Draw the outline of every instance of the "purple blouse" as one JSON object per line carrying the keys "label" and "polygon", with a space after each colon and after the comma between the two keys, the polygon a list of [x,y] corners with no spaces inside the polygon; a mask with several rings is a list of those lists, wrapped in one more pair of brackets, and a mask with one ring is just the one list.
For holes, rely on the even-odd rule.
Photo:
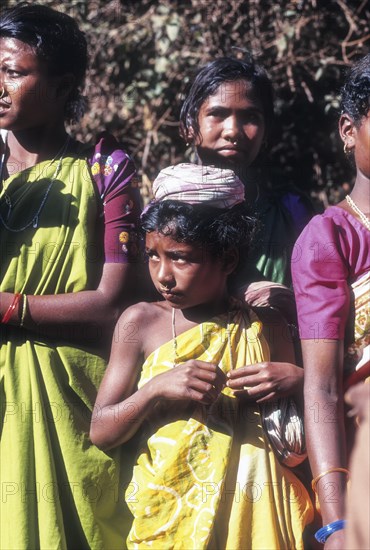
{"label": "purple blouse", "polygon": [[300,335],[302,339],[344,339],[346,326],[349,316],[351,298],[350,285],[356,281],[364,274],[370,270],[370,231],[356,218],[340,207],[334,206],[329,208],[321,215],[315,216],[305,228],[296,243],[291,268],[297,307]]}
{"label": "purple blouse", "polygon": [[99,137],[93,153],[88,160],[92,176],[97,188],[97,192],[102,202],[102,216],[104,220],[104,250],[106,263],[125,263],[138,261],[139,249],[138,235],[137,231],[141,209],[140,204],[140,193],[134,165],[130,158],[111,134],[104,132]]}

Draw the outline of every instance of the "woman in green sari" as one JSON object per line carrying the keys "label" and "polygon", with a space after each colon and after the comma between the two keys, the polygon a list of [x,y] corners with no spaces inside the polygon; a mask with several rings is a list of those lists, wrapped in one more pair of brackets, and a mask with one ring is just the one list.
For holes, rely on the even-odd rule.
{"label": "woman in green sari", "polygon": [[[243,275],[242,284],[265,280],[288,286],[291,285],[290,263],[295,241],[302,230],[311,217],[312,209],[308,199],[297,188],[280,190],[268,187],[266,179],[266,152],[270,144],[274,116],[273,93],[272,83],[264,68],[251,58],[243,60],[231,57],[220,57],[200,68],[190,86],[181,110],[180,119],[180,129],[182,137],[193,149],[200,164],[213,165],[225,169],[232,169],[244,183],[247,201],[260,220],[262,228],[259,241],[250,265]],[[279,293],[280,287],[275,285],[271,294]]]}
{"label": "woman in green sari", "polygon": [[32,548],[59,549],[120,548],[123,540],[120,497],[117,493],[119,470],[115,454],[102,452],[91,445],[88,436],[91,411],[106,364],[106,350],[112,328],[124,305],[134,298],[131,287],[137,252],[135,229],[139,211],[139,192],[132,179],[135,172],[132,162],[111,135],[103,134],[93,149],[89,149],[68,135],[64,123],[76,120],[83,114],[84,100],[80,93],[87,67],[87,48],[84,36],[72,18],[44,6],[23,4],[18,7],[2,10],[0,20],[0,122],[1,184],[0,207],[1,257],[0,295],[0,367],[1,433],[0,462],[2,495],[0,512],[1,524],[0,547],[9,549]]}

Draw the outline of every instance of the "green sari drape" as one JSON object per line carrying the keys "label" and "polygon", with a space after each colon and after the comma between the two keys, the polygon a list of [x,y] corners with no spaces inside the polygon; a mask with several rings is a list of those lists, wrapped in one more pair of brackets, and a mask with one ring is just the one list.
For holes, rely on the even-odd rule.
{"label": "green sari drape", "polygon": [[[92,407],[106,365],[105,361],[92,347],[72,345],[58,337],[47,339],[41,335],[16,327],[1,325],[0,373],[1,425],[0,463],[2,495],[0,513],[1,526],[0,547],[4,549],[105,549],[122,548],[123,540],[118,461],[91,445],[88,435]],[[55,174],[57,161],[41,163],[31,169],[20,172],[5,181],[1,196],[1,215],[11,232],[1,223],[1,270],[0,291],[18,292],[30,295],[45,295],[75,292],[94,288],[101,275],[103,263],[103,245],[97,237],[98,203],[85,158],[68,157],[63,160],[61,169],[48,194],[47,189]],[[6,196],[11,198],[11,211],[6,200]],[[39,208],[47,194],[44,206]],[[38,226],[34,227],[36,213]]]}

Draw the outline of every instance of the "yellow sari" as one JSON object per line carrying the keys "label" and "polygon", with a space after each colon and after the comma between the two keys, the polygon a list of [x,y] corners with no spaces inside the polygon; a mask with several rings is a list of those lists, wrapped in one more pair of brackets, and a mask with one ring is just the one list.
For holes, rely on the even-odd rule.
{"label": "yellow sari", "polygon": [[[166,402],[159,406],[151,416],[137,461],[132,480],[126,492],[126,500],[134,518],[128,541],[128,548],[177,549],[251,549],[255,550],[303,548],[302,533],[304,528],[312,519],[312,506],[305,488],[293,473],[278,462],[269,445],[262,428],[258,406],[250,405],[234,397],[226,387],[215,403],[209,407],[192,403]],[[174,367],[174,362],[182,363],[190,359],[197,359],[218,364],[226,374],[230,369],[269,360],[269,348],[261,333],[261,324],[252,312],[237,308],[226,315],[202,324],[178,336],[175,355],[174,341],[170,341],[151,354],[144,363],[139,386],[143,385],[153,377]]]}

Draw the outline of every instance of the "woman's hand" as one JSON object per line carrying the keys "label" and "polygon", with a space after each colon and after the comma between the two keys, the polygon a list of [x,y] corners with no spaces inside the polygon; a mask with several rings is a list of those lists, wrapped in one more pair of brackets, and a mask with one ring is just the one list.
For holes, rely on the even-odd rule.
{"label": "woman's hand", "polygon": [[189,360],[153,378],[149,383],[151,386],[151,393],[155,398],[171,400],[191,400],[199,402],[203,404],[210,404],[214,402],[226,384],[226,377],[222,370],[216,365],[206,362],[198,360]]}
{"label": "woman's hand", "polygon": [[247,398],[258,403],[275,400],[301,391],[303,386],[303,370],[292,363],[276,362],[264,362],[242,367],[238,369],[230,371],[227,375],[227,386],[234,391],[235,396]]}

